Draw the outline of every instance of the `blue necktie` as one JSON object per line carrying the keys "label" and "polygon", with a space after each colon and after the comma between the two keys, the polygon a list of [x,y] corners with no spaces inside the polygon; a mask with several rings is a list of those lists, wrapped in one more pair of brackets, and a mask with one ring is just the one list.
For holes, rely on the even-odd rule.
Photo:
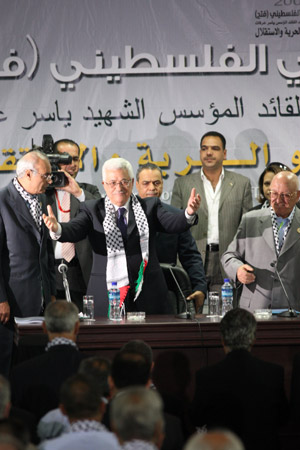
{"label": "blue necktie", "polygon": [[126,212],[126,208],[122,207],[117,210],[117,225],[121,232],[123,239],[123,240],[127,239],[127,225],[126,220],[124,216]]}

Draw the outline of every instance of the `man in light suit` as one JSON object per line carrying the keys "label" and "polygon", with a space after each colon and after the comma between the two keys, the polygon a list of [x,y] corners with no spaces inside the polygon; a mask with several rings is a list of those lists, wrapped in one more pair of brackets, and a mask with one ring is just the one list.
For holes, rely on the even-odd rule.
{"label": "man in light suit", "polygon": [[176,179],[174,184],[171,205],[182,209],[187,200],[191,186],[195,187],[201,198],[201,206],[199,212],[199,223],[191,230],[205,265],[205,271],[209,290],[220,290],[223,283],[224,272],[220,262],[220,256],[224,253],[235,234],[243,214],[252,207],[252,198],[250,180],[243,176],[223,169],[223,162],[226,158],[227,153],[226,146],[226,141],[223,135],[212,130],[202,136],[200,144],[200,159],[202,163],[202,169],[198,172]]}
{"label": "man in light suit", "polygon": [[[160,263],[177,264],[177,257],[190,278],[191,284],[193,291],[187,298],[187,300],[194,300],[196,312],[202,307],[206,294],[207,286],[202,259],[190,230],[176,234],[157,233],[156,238],[156,251]],[[154,197],[160,198],[163,191],[163,181],[161,169],[156,165],[152,163],[148,163],[139,167],[136,176],[136,186],[138,194],[141,198]],[[177,209],[167,204],[163,204],[166,209],[174,212]]]}
{"label": "man in light suit", "polygon": [[138,199],[132,192],[134,177],[131,164],[122,158],[113,158],[105,162],[102,169],[103,185],[107,195],[104,199],[92,200],[83,204],[78,215],[68,223],[58,224],[50,206],[48,206],[49,215],[43,218],[48,227],[61,241],[75,242],[88,236],[93,250],[93,265],[87,293],[95,297],[95,316],[106,316],[108,311],[108,300],[107,291],[112,288],[112,282],[117,281],[121,294],[121,301],[125,301],[126,311],[144,311],[148,314],[161,314],[169,312],[170,306],[167,301],[167,286],[157,258],[155,247],[155,236],[157,231],[165,231],[171,233],[181,232],[189,228],[196,219],[195,214],[200,204],[200,198],[193,189],[185,210],[174,214],[167,211],[158,198],[144,199]]}
{"label": "man in light suit", "polygon": [[38,151],[33,151],[28,153],[18,161],[16,170],[17,176],[4,188],[0,192],[0,372],[7,376],[9,370],[13,344],[14,326],[14,316],[20,317],[37,316],[41,314],[44,304],[50,303],[51,297],[55,295],[55,283],[53,250],[48,231],[42,222],[42,214],[46,209],[46,203],[45,196],[41,195],[51,182],[51,168],[48,158],[42,153]]}
{"label": "man in light suit", "polygon": [[[68,221],[77,215],[81,202],[92,199],[96,199],[101,197],[98,188],[94,185],[87,183],[78,183],[75,179],[79,171],[80,159],[80,150],[77,143],[69,139],[62,139],[54,143],[53,148],[54,153],[68,153],[72,158],[71,164],[60,164],[60,169],[64,171],[68,182],[64,187],[47,191],[47,204],[51,205],[54,213],[59,220]],[[83,295],[85,295],[92,267],[92,250],[87,238],[84,239],[72,245],[75,251],[71,255],[71,259],[65,262],[68,266],[68,270],[67,275],[69,284],[71,299],[82,312],[82,303]],[[65,293],[62,280],[62,275],[58,271],[58,267],[61,263],[64,255],[61,242],[54,242],[57,295],[57,299],[65,299]],[[68,204],[67,213],[62,207],[64,196],[68,196]]]}
{"label": "man in light suit", "polygon": [[232,280],[242,284],[242,292],[240,300],[240,307],[251,310],[268,308],[279,309],[288,307],[286,296],[276,273],[276,267],[289,297],[292,307],[298,310],[300,309],[299,271],[300,257],[300,211],[295,206],[300,197],[298,176],[290,172],[280,172],[273,178],[270,189],[271,195],[271,207],[264,210],[252,211],[245,214],[234,239],[222,257],[222,263],[225,271]]}

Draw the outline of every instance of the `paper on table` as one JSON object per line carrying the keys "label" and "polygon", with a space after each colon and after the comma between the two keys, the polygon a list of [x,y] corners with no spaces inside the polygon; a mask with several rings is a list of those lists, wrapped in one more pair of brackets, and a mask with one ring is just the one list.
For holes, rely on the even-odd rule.
{"label": "paper on table", "polygon": [[38,316],[34,317],[27,317],[21,318],[19,317],[15,317],[15,321],[18,325],[29,324],[40,324],[44,321],[44,317]]}

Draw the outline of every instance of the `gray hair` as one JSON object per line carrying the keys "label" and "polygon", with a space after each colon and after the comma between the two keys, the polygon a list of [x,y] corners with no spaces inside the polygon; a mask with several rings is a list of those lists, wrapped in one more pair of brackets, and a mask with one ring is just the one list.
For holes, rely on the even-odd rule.
{"label": "gray hair", "polygon": [[10,384],[9,382],[4,376],[0,375],[0,419],[4,418],[5,410],[7,406],[10,402],[11,396]]}
{"label": "gray hair", "polygon": [[237,349],[244,349],[249,350],[253,343],[255,338],[256,330],[257,323],[253,314],[246,310],[241,308],[235,308],[235,309],[228,311],[222,319],[220,323],[220,329],[224,344],[232,350]]}
{"label": "gray hair", "polygon": [[79,311],[77,307],[74,303],[63,300],[59,300],[49,303],[46,308],[44,316],[45,320],[45,324],[48,331],[54,333],[73,332],[75,325],[79,320],[78,315]]}
{"label": "gray hair", "polygon": [[153,170],[151,171],[158,170],[160,173],[161,177],[163,177],[161,168],[155,164],[153,163],[147,163],[144,165],[140,165],[137,170],[136,175],[136,180],[139,181],[139,177],[141,172],[144,170]]}
{"label": "gray hair", "polygon": [[21,177],[25,174],[26,170],[35,170],[39,160],[42,160],[47,162],[50,164],[48,157],[43,153],[39,150],[32,150],[28,152],[17,162],[16,171],[17,177]]}
{"label": "gray hair", "polygon": [[158,427],[164,428],[163,409],[163,404],[160,396],[156,391],[148,389],[144,387],[130,387],[119,392],[112,401],[110,413],[110,419],[114,430],[124,442],[129,441],[134,439],[138,439],[150,442],[153,440]]}
{"label": "gray hair", "polygon": [[206,433],[202,433],[194,434],[188,441],[183,450],[245,450],[244,446],[240,439],[233,433],[229,431],[225,430],[216,430]]}
{"label": "gray hair", "polygon": [[121,169],[123,170],[127,170],[129,175],[130,179],[134,179],[134,174],[133,169],[131,163],[123,158],[111,158],[104,163],[102,167],[102,178],[104,182],[106,179],[106,171],[109,170],[117,170]]}

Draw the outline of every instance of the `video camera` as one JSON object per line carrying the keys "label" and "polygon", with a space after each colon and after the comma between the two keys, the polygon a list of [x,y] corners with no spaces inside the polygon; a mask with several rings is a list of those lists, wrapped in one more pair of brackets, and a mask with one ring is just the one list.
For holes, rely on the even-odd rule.
{"label": "video camera", "polygon": [[58,169],[60,169],[59,164],[63,164],[66,165],[72,163],[72,156],[67,153],[55,153],[53,149],[53,145],[54,143],[53,139],[51,135],[45,134],[42,141],[42,147],[38,147],[39,150],[46,154],[50,162],[52,171],[52,181],[51,188],[56,188],[63,187],[68,184],[68,180],[65,174]]}

